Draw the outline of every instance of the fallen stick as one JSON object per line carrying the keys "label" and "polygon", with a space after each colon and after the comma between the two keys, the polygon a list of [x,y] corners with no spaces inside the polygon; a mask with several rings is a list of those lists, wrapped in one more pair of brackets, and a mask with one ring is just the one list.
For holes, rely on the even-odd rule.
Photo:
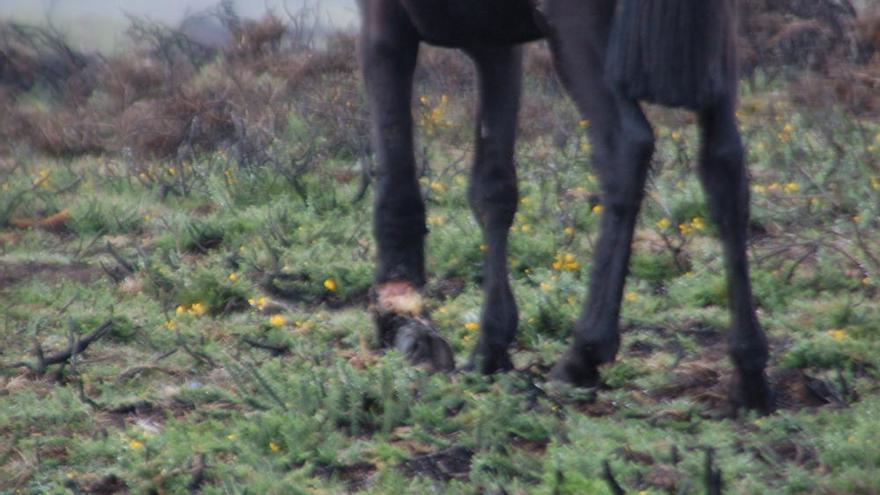
{"label": "fallen stick", "polygon": [[7,366],[8,368],[25,367],[41,375],[45,373],[49,366],[57,364],[66,363],[71,357],[82,353],[93,343],[108,334],[113,327],[113,320],[107,320],[96,329],[89,334],[82,338],[70,343],[66,349],[57,353],[46,356],[40,342],[35,343],[34,353],[38,362],[34,364],[22,361]]}

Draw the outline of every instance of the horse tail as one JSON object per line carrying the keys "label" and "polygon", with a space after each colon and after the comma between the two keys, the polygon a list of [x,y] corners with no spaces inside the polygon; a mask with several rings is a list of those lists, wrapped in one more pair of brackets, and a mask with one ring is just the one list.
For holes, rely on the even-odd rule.
{"label": "horse tail", "polygon": [[648,101],[668,106],[701,109],[736,90],[735,12],[733,0],[618,0],[611,30],[606,61],[606,78],[624,97]]}

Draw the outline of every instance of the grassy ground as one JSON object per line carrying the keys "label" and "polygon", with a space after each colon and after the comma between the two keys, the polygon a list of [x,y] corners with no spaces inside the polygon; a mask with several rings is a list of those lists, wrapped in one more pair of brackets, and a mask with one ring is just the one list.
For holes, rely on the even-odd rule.
{"label": "grassy ground", "polygon": [[[701,493],[706,450],[711,449],[729,493],[880,493],[880,450],[875,437],[880,405],[880,336],[878,210],[880,203],[880,125],[827,109],[813,113],[766,92],[745,95],[740,119],[750,150],[754,200],[751,254],[760,316],[771,338],[773,380],[781,410],[769,417],[731,416],[724,402],[731,370],[725,355],[726,297],[720,253],[692,165],[698,139],[687,115],[656,111],[658,149],[625,296],[623,349],[618,361],[602,371],[607,388],[596,391],[553,390],[544,385],[545,372],[560,354],[583,299],[602,201],[589,167],[588,122],[579,122],[568,104],[551,94],[530,97],[519,155],[522,199],[511,242],[512,279],[523,316],[513,358],[519,371],[490,379],[472,374],[432,375],[406,365],[396,353],[376,354],[367,302],[374,254],[369,193],[360,199],[360,166],[349,156],[323,152],[315,166],[295,172],[239,163],[220,151],[190,161],[152,162],[101,156],[55,161],[26,153],[3,160],[0,217],[0,486],[10,493],[152,492],[257,493],[610,493],[602,471],[606,459],[618,482],[632,493]],[[469,149],[466,98],[426,91],[417,104],[422,140],[423,188],[429,207],[428,292],[433,319],[464,362],[479,331],[481,240],[465,196]],[[293,155],[312,144],[293,113],[289,133],[278,140]],[[94,331],[101,332],[84,351],[53,361],[59,351],[82,348]],[[529,104],[551,122],[535,132]]]}

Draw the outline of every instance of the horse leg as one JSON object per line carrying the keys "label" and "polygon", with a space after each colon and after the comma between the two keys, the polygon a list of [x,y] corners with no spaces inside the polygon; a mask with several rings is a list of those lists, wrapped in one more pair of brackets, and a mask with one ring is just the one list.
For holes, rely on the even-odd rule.
{"label": "horse leg", "polygon": [[550,373],[553,379],[581,386],[594,386],[598,380],[598,366],[614,360],[620,344],[618,321],[623,290],[628,268],[634,229],[642,198],[654,143],[653,131],[637,102],[620,97],[605,81],[603,76],[604,56],[614,3],[605,1],[587,2],[580,0],[546,0],[542,6],[542,23],[548,35],[558,71],[565,86],[585,119],[590,121],[590,136],[603,194],[603,208],[600,236],[593,258],[588,298],[574,329],[574,343]]}
{"label": "horse leg", "polygon": [[419,45],[418,36],[400,5],[389,0],[362,3],[363,25],[359,47],[362,68],[373,119],[374,145],[378,165],[374,209],[374,233],[378,250],[378,261],[375,279],[376,324],[380,346],[396,345],[415,362],[431,362],[435,368],[448,369],[453,365],[451,349],[417,317],[422,316],[422,302],[419,290],[425,283],[424,253],[425,207],[417,179],[413,142],[413,124],[411,110],[413,77]]}
{"label": "horse leg", "polygon": [[476,134],[476,153],[469,192],[469,199],[476,218],[482,229],[487,250],[484,263],[483,302],[480,339],[471,359],[472,365],[484,374],[511,369],[512,365],[507,349],[515,337],[518,321],[518,311],[509,280],[507,257],[508,234],[516,212],[518,200],[517,180],[513,156],[517,118],[521,88],[521,71],[522,51],[521,47],[493,47],[466,50],[476,63],[479,82],[478,124]]}
{"label": "horse leg", "polygon": [[700,177],[708,197],[711,215],[719,228],[725,256],[730,301],[731,321],[732,327],[729,336],[730,353],[738,374],[738,390],[733,391],[732,402],[767,413],[772,408],[770,393],[765,376],[765,369],[768,358],[768,346],[766,337],[757,319],[753,302],[746,248],[749,213],[749,197],[747,173],[744,161],[744,150],[736,124],[734,103],[732,97],[700,113],[700,124],[702,135],[702,145],[699,168]]}

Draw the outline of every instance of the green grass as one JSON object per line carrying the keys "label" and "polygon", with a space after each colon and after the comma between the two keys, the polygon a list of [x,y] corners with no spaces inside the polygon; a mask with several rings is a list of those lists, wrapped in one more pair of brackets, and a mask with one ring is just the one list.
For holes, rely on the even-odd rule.
{"label": "green grass", "polygon": [[[359,165],[325,145],[318,166],[296,177],[296,188],[275,170],[242,165],[220,153],[179,164],[150,163],[150,177],[142,177],[121,159],[94,156],[65,161],[25,156],[3,184],[0,216],[0,362],[37,364],[35,341],[49,355],[112,319],[112,331],[64,366],[52,365],[44,376],[20,367],[0,369],[0,490],[16,493],[74,493],[125,486],[133,492],[202,493],[486,493],[608,493],[601,466],[607,459],[619,482],[633,493],[660,493],[690,485],[689,493],[700,493],[705,448],[713,449],[729,493],[877,493],[880,489],[880,448],[876,443],[880,341],[878,209],[880,204],[880,127],[830,110],[820,117],[761,95],[746,96],[741,122],[749,149],[753,182],[752,257],[756,299],[772,345],[772,373],[784,408],[769,417],[726,417],[724,397],[731,370],[724,352],[724,331],[728,322],[722,259],[692,165],[698,139],[681,114],[657,112],[658,151],[640,224],[623,313],[624,341],[619,361],[603,370],[608,389],[594,394],[544,387],[545,373],[561,352],[584,297],[602,204],[583,134],[567,103],[553,99],[567,145],[556,149],[545,137],[519,143],[521,205],[511,236],[511,272],[522,316],[513,360],[521,371],[491,378],[471,374],[433,375],[407,365],[398,355],[372,353],[372,322],[367,306],[374,257],[369,196],[357,201]],[[423,155],[432,168],[422,183],[429,207],[428,290],[433,319],[463,363],[476,341],[471,325],[480,315],[481,236],[466,202],[467,168],[453,165],[468,157],[463,125],[436,129],[423,127]],[[67,210],[71,218],[58,230],[14,228],[13,219],[40,218]],[[292,132],[275,144],[301,150],[305,133]],[[449,106],[464,115],[467,102],[453,99]]]}

